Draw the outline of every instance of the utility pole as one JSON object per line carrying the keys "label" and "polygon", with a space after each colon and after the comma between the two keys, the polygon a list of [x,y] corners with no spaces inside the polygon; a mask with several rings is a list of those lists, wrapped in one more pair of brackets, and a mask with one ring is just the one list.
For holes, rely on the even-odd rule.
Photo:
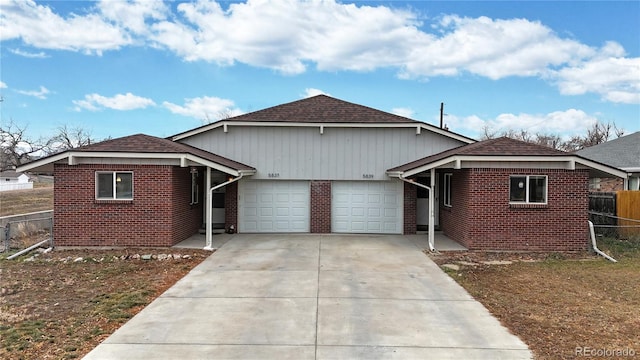
{"label": "utility pole", "polygon": [[444,110],[444,104],[445,103],[441,102],[440,107],[440,127],[442,130],[443,126],[443,122]]}

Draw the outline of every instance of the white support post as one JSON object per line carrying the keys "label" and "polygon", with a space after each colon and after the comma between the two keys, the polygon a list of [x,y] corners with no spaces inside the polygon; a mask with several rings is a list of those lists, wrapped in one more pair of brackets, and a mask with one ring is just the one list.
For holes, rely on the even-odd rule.
{"label": "white support post", "polygon": [[429,215],[428,234],[428,238],[430,249],[435,249],[435,208],[436,188],[435,186],[436,182],[436,177],[435,168],[430,169],[430,188],[431,190],[429,196]]}
{"label": "white support post", "polygon": [[207,166],[206,171],[205,187],[206,189],[206,207],[205,211],[206,217],[206,243],[205,250],[213,250],[212,245],[212,192],[210,191],[211,187],[211,168]]}

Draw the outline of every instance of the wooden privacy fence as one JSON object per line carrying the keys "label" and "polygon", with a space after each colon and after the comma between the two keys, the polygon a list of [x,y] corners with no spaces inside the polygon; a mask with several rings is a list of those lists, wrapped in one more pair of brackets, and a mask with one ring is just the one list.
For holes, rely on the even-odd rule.
{"label": "wooden privacy fence", "polygon": [[[616,194],[616,215],[618,218],[618,224],[620,227],[620,235],[625,236],[640,235],[640,191],[618,191]],[[636,221],[626,220],[626,219],[631,219]]]}

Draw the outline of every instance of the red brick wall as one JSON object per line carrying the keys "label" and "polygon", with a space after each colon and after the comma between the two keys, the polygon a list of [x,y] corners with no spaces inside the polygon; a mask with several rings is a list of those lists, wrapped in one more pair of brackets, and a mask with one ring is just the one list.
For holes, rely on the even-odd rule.
{"label": "red brick wall", "polygon": [[403,205],[404,203],[403,216],[404,221],[403,228],[403,233],[407,235],[412,234],[416,234],[417,227],[416,223],[417,219],[417,186],[404,182],[404,194]]}
{"label": "red brick wall", "polygon": [[[171,246],[195,233],[202,221],[202,206],[190,207],[190,176],[187,169],[182,169],[169,166],[141,165],[78,165],[72,166],[55,164],[54,208],[54,241],[57,246]],[[95,200],[95,171],[133,171],[133,201]]]}
{"label": "red brick wall", "polygon": [[[459,242],[469,249],[470,245],[467,243],[468,237],[467,237],[469,225],[468,224],[470,217],[468,204],[470,203],[469,176],[467,170],[452,170],[445,173],[452,173],[451,182],[451,207],[444,206],[442,201],[439,203],[440,209],[439,213],[440,219],[440,227],[444,234],[453,239]],[[443,199],[443,193],[440,198]],[[443,189],[444,186],[439,186]]]}
{"label": "red brick wall", "polygon": [[203,215],[204,199],[202,198],[203,181],[204,176],[201,170],[198,177],[200,191],[198,204],[191,205],[191,175],[190,168],[173,167],[173,179],[172,214],[173,236],[174,244],[186,239],[198,232],[203,223]]}
{"label": "red brick wall", "polygon": [[310,186],[310,233],[331,233],[331,181],[311,181]]}
{"label": "red brick wall", "polygon": [[[441,212],[441,222],[444,233],[470,249],[499,250],[572,251],[586,250],[588,245],[588,171],[516,169],[467,169],[454,172],[452,179],[452,207]],[[509,176],[514,174],[529,175],[548,175],[548,200],[546,205],[509,205]]]}
{"label": "red brick wall", "polygon": [[236,233],[238,231],[238,183],[237,181],[226,186],[225,193],[225,230],[228,231],[233,224]]}

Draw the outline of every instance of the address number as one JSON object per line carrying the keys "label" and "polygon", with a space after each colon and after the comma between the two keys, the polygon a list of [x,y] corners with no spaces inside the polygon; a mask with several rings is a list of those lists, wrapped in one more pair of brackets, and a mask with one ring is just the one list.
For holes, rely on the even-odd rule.
{"label": "address number", "polygon": [[268,173],[268,177],[271,178],[276,178],[280,177],[280,174],[278,173]]}
{"label": "address number", "polygon": [[374,178],[374,175],[372,174],[364,174],[361,176],[365,179],[370,179]]}

